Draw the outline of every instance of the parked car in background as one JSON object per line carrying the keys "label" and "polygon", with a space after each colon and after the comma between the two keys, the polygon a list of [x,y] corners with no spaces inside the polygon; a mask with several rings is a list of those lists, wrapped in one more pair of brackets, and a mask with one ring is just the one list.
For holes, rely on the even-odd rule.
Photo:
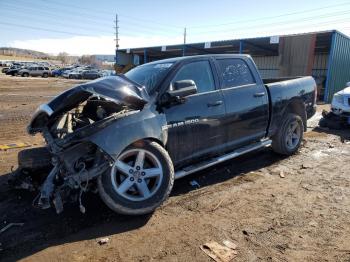
{"label": "parked car in background", "polygon": [[331,110],[335,115],[346,118],[346,119],[350,125],[350,83],[345,84],[347,87],[340,91],[334,94],[331,105]]}
{"label": "parked car in background", "polygon": [[23,69],[24,67],[17,66],[13,66],[11,67],[6,71],[6,75],[16,76],[19,75],[19,71]]}
{"label": "parked car in background", "polygon": [[4,73],[5,73],[11,68],[7,67],[3,67],[5,68],[2,68],[1,72]]}
{"label": "parked car in background", "polygon": [[82,74],[83,70],[81,69],[75,69],[73,70],[72,70],[68,73],[67,78],[72,79],[82,79]]}
{"label": "parked car in background", "polygon": [[21,69],[18,73],[18,75],[20,75],[23,77],[36,76],[40,76],[45,78],[49,76],[51,73],[50,69],[48,67],[38,66],[33,66],[23,69]]}
{"label": "parked car in background", "polygon": [[117,73],[113,70],[103,70],[101,71],[102,77],[111,76],[115,76],[116,74]]}
{"label": "parked car in background", "polygon": [[57,68],[59,69],[55,69],[51,71],[51,76],[55,77],[62,76],[63,73],[67,70],[71,70],[71,68]]}
{"label": "parked car in background", "polygon": [[103,76],[99,71],[95,70],[86,70],[81,73],[81,78],[84,79],[88,79],[93,80],[99,78]]}

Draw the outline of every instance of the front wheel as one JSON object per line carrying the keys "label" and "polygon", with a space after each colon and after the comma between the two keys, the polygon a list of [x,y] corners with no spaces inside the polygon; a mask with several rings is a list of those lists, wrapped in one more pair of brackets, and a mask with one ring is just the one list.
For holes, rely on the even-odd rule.
{"label": "front wheel", "polygon": [[272,140],[272,149],[277,153],[285,155],[291,155],[295,153],[299,148],[303,137],[303,133],[304,129],[303,122],[300,116],[296,115],[297,114],[288,113],[284,119],[280,128],[277,133]]}
{"label": "front wheel", "polygon": [[128,147],[123,151],[110,169],[99,177],[98,182],[99,193],[103,201],[114,211],[121,214],[130,215],[140,215],[150,213],[162,204],[168,197],[172,189],[174,181],[174,170],[172,162],[166,150],[156,142],[142,141]]}

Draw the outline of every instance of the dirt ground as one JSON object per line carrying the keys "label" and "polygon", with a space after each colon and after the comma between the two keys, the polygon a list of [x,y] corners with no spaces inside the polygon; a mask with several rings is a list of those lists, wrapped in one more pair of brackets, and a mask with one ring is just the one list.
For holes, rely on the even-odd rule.
{"label": "dirt ground", "polygon": [[[86,215],[81,214],[77,206],[65,206],[65,211],[57,216],[53,210],[37,210],[31,206],[35,194],[11,190],[6,183],[11,167],[16,168],[18,148],[0,152],[0,229],[10,223],[25,223],[20,227],[13,227],[0,234],[0,261],[30,261],[212,261],[199,247],[206,242],[230,240],[237,244],[237,255],[234,261],[350,261],[350,145],[341,139],[350,137],[350,130],[336,131],[319,129],[317,125],[321,110],[328,106],[320,106],[317,115],[308,123],[309,129],[299,153],[291,157],[283,158],[266,149],[236,159],[176,181],[172,195],[166,203],[151,215],[138,217],[129,217],[117,215],[110,211],[96,195],[86,195],[83,200],[87,209]],[[34,147],[43,144],[41,136],[31,137],[26,134],[25,129],[31,115],[37,106],[79,81],[73,80],[7,77],[0,74],[0,145],[16,142],[27,142]],[[110,242],[99,246],[98,239],[108,237]],[[192,180],[198,181],[200,189],[189,185]],[[280,175],[283,170],[284,178]]]}

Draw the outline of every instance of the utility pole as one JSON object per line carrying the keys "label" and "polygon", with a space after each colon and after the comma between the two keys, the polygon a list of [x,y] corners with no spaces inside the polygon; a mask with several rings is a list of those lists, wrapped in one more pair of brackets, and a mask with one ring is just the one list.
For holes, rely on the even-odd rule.
{"label": "utility pole", "polygon": [[115,39],[116,43],[115,54],[115,65],[117,65],[118,61],[118,57],[119,41],[119,30],[118,21],[119,23],[118,18],[118,14],[116,14],[115,21]]}
{"label": "utility pole", "polygon": [[184,36],[183,51],[183,56],[185,56],[186,41],[186,35],[187,37],[186,28],[185,26],[184,31]]}

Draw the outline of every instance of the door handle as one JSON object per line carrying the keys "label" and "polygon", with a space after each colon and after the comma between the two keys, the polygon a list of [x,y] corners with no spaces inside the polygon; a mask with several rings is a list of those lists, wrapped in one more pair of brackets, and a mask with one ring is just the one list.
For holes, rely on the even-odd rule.
{"label": "door handle", "polygon": [[223,103],[224,102],[220,100],[218,101],[212,102],[207,104],[208,107],[212,107],[222,105]]}
{"label": "door handle", "polygon": [[256,93],[255,92],[254,97],[260,97],[265,96],[265,92],[258,92],[260,93]]}

